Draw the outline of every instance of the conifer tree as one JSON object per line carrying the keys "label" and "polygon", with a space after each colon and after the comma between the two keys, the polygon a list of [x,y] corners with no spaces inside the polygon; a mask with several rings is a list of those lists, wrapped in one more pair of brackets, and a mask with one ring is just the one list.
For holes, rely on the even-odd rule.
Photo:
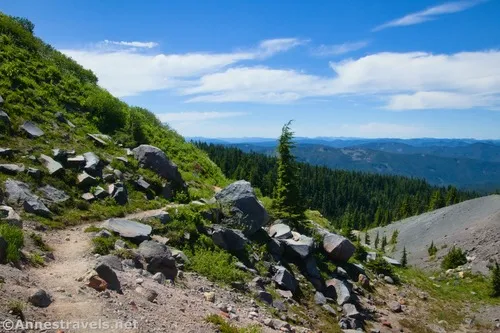
{"label": "conifer tree", "polygon": [[500,267],[497,261],[495,264],[492,269],[491,272],[491,296],[494,297],[499,297],[500,295]]}
{"label": "conifer tree", "polygon": [[382,238],[381,246],[381,250],[384,252],[385,250],[386,245],[387,247],[387,239],[385,235]]}
{"label": "conifer tree", "polygon": [[401,265],[403,268],[407,267],[407,256],[406,247],[404,247],[401,261]]}
{"label": "conifer tree", "polygon": [[430,200],[428,210],[430,211],[435,210],[441,208],[445,206],[445,202],[441,192],[440,190],[437,190],[433,192],[433,193]]}
{"label": "conifer tree", "polygon": [[377,232],[374,245],[376,250],[377,248],[378,250],[379,240],[379,233],[377,230]]}
{"label": "conifer tree", "polygon": [[428,252],[429,256],[433,256],[437,253],[438,249],[437,248],[434,244],[432,240],[430,247],[429,245]]}
{"label": "conifer tree", "polygon": [[301,201],[298,182],[298,169],[293,155],[291,151],[294,147],[293,138],[294,134],[291,130],[290,126],[292,121],[290,121],[283,126],[281,135],[279,139],[278,150],[278,166],[277,183],[275,192],[276,196],[275,200],[276,210],[276,214],[278,217],[295,219],[299,218],[303,215],[304,209]]}
{"label": "conifer tree", "polygon": [[365,243],[366,245],[370,245],[370,238],[368,232],[366,232],[365,235]]}
{"label": "conifer tree", "polygon": [[397,242],[397,238],[399,234],[399,232],[396,228],[393,233],[391,237],[390,243],[391,245],[395,245]]}

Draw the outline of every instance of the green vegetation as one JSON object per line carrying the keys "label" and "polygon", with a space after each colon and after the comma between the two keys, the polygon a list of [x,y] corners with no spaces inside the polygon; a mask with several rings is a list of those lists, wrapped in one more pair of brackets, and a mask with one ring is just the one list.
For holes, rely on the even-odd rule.
{"label": "green vegetation", "polygon": [[428,252],[429,256],[433,257],[434,256],[437,254],[438,250],[436,246],[434,244],[432,240],[430,247],[429,245],[428,250]]}
{"label": "green vegetation", "polygon": [[359,242],[361,241],[358,241],[354,243],[355,247],[355,251],[353,256],[356,260],[361,261],[365,261],[367,256],[367,252],[363,245]]}
{"label": "green vegetation", "polygon": [[[305,163],[297,163],[298,171],[297,179],[299,183],[300,194],[307,208],[320,211],[324,216],[330,220],[335,228],[340,229],[347,225],[356,230],[362,230],[378,226],[384,226],[394,221],[427,212],[432,195],[437,191],[444,197],[449,194],[455,198],[451,202],[456,203],[476,197],[477,194],[458,190],[452,187],[440,188],[429,185],[425,180],[397,176],[383,175],[331,169],[327,167],[317,166]],[[275,191],[278,175],[277,157],[256,153],[245,153],[237,148],[198,142],[197,146],[207,152],[210,157],[222,170],[229,179],[245,179],[251,182],[253,186],[258,187],[266,197],[276,197]]]}
{"label": "green vegetation", "polygon": [[395,245],[397,243],[397,239],[399,235],[399,231],[398,230],[394,230],[394,231],[391,237],[390,243],[391,245]]}
{"label": "green vegetation", "polygon": [[368,262],[367,261],[366,265],[369,269],[377,274],[382,274],[390,276],[394,276],[394,271],[393,266],[386,261],[381,255],[377,255],[376,259]]}
{"label": "green vegetation", "polygon": [[28,258],[29,261],[32,266],[36,267],[43,266],[45,265],[45,261],[42,256],[38,253],[34,252],[36,253],[31,253]]}
{"label": "green vegetation", "polygon": [[96,233],[102,230],[102,228],[97,227],[93,225],[86,227],[84,231],[86,233],[94,233],[94,232]]}
{"label": "green vegetation", "polygon": [[453,269],[459,266],[463,265],[467,263],[467,259],[465,253],[459,248],[454,246],[443,259],[441,266],[444,269]]}
{"label": "green vegetation", "polygon": [[6,224],[0,224],[0,235],[4,238],[7,243],[7,253],[6,258],[7,262],[13,262],[15,263],[19,261],[20,257],[20,250],[24,244],[24,237],[22,229],[17,227]]}
{"label": "green vegetation", "polygon": [[407,256],[407,254],[406,247],[404,247],[402,256],[401,261],[401,267],[406,268],[408,263]]}
{"label": "green vegetation", "polygon": [[387,245],[387,239],[385,235],[383,235],[381,243],[380,250],[383,252],[385,252],[385,249]]}
{"label": "green vegetation", "polygon": [[379,243],[379,233],[377,230],[377,232],[374,245],[375,249],[378,249]]}
{"label": "green vegetation", "polygon": [[491,293],[490,293],[492,297],[499,297],[500,295],[500,267],[497,261],[495,264],[492,268],[491,273],[491,285],[490,287]]}
{"label": "green vegetation", "polygon": [[52,251],[51,247],[46,244],[43,239],[41,235],[31,232],[30,237],[36,247],[42,251],[47,252],[48,252]]}
{"label": "green vegetation", "polygon": [[100,236],[92,239],[92,240],[94,247],[93,252],[97,254],[103,255],[107,255],[108,254],[112,251],[114,250],[114,246],[115,242],[120,238],[114,236],[108,237]]}
{"label": "green vegetation", "polygon": [[300,195],[298,180],[298,171],[294,156],[292,155],[291,151],[294,146],[293,139],[293,133],[290,128],[291,122],[290,120],[288,123],[283,126],[281,135],[279,139],[277,169],[277,180],[275,192],[275,216],[282,218],[289,218],[293,220],[303,217],[304,209]]}
{"label": "green vegetation", "polygon": [[206,316],[205,321],[212,324],[216,326],[218,332],[223,333],[260,333],[261,329],[257,325],[253,325],[242,328],[239,328],[229,323],[218,315],[214,314]]}

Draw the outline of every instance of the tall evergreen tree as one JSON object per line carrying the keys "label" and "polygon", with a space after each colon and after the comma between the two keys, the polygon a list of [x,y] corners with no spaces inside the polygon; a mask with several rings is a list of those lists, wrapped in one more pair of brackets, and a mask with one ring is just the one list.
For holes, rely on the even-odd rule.
{"label": "tall evergreen tree", "polygon": [[397,243],[397,239],[399,234],[399,232],[396,228],[393,233],[391,237],[390,243],[391,245],[395,245]]}
{"label": "tall evergreen tree", "polygon": [[292,121],[290,121],[283,126],[281,135],[279,139],[278,149],[278,167],[275,204],[277,217],[296,219],[302,216],[305,209],[300,197],[298,177],[298,169],[292,151],[294,144],[293,140],[294,134],[290,127]]}
{"label": "tall evergreen tree", "polygon": [[500,267],[497,261],[495,264],[492,269],[491,272],[491,296],[494,297],[499,297],[500,295]]}
{"label": "tall evergreen tree", "polygon": [[431,197],[428,209],[430,211],[435,210],[441,208],[445,206],[445,202],[441,192],[440,190],[435,190],[437,191],[434,191]]}
{"label": "tall evergreen tree", "polygon": [[379,240],[379,233],[377,230],[377,232],[374,245],[376,250],[377,248],[378,250]]}
{"label": "tall evergreen tree", "polygon": [[407,256],[406,247],[404,247],[401,261],[401,265],[403,268],[407,267]]}
{"label": "tall evergreen tree", "polygon": [[387,239],[385,235],[383,235],[381,243],[381,248],[382,252],[385,252],[385,248],[387,245]]}
{"label": "tall evergreen tree", "polygon": [[368,230],[365,234],[365,243],[366,245],[370,245],[370,238],[368,232]]}

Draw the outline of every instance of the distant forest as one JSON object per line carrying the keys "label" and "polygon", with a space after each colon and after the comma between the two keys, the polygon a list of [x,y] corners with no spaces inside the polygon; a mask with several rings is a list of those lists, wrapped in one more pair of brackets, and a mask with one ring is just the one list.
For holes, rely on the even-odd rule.
{"label": "distant forest", "polygon": [[[336,228],[350,228],[359,230],[379,226],[384,226],[392,222],[479,196],[476,192],[463,191],[451,186],[445,188],[432,186],[424,180],[398,176],[373,174],[333,169],[298,162],[299,171],[298,175],[301,195],[308,209],[318,210],[331,221]],[[264,196],[273,197],[275,185],[277,180],[277,158],[257,153],[246,153],[237,148],[199,142],[195,142],[196,146],[207,152],[209,156],[221,169],[229,179],[244,179],[250,181],[254,187],[259,188]]]}

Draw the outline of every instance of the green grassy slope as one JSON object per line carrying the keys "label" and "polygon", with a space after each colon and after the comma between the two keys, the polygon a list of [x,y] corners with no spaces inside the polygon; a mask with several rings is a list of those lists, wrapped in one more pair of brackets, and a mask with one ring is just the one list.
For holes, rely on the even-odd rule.
{"label": "green grassy slope", "polygon": [[[189,184],[189,194],[194,198],[211,195],[213,185],[225,185],[227,181],[218,167],[210,160],[206,154],[189,143],[167,126],[162,125],[153,114],[142,108],[129,106],[98,86],[96,76],[36,37],[20,21],[0,13],[0,95],[5,100],[0,108],[8,114],[12,124],[11,129],[0,128],[0,147],[19,150],[12,159],[0,158],[0,163],[22,163],[27,167],[32,166],[43,169],[40,164],[26,157],[30,155],[37,157],[42,153],[49,155],[53,148],[75,149],[78,155],[91,150],[106,160],[125,155],[123,147],[133,148],[140,144],[150,144],[161,148],[178,166],[184,179]],[[79,217],[90,219],[100,218],[113,214],[159,206],[163,202],[146,202],[141,193],[137,193],[129,186],[131,201],[126,207],[117,207],[112,201],[93,204],[86,211],[71,212],[79,204],[76,199],[81,195],[75,187],[76,174],[68,170],[63,178],[46,176],[39,183],[53,185],[68,192],[74,199],[66,208],[61,210],[55,221],[66,221],[68,217],[74,218]],[[46,134],[36,139],[26,138],[18,127],[28,120],[35,122]],[[113,138],[113,143],[101,148],[94,145],[93,141],[87,137],[87,133],[101,133],[109,135]],[[119,165],[123,171],[129,171],[134,174],[143,174],[154,182],[154,176],[146,170],[139,170],[133,160],[127,166]],[[60,112],[77,127],[72,128],[55,120],[55,112]],[[17,178],[33,183],[32,179],[23,174]],[[13,178],[0,173],[0,185],[7,178]]]}

